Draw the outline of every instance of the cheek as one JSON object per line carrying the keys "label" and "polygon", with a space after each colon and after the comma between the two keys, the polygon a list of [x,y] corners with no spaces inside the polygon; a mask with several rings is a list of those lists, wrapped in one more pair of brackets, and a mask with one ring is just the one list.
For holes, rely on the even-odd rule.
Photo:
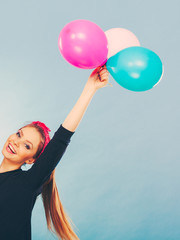
{"label": "cheek", "polygon": [[15,155],[16,157],[19,161],[26,160],[30,158],[31,158],[31,151],[27,149],[22,145],[24,144],[20,144],[17,150],[17,154]]}
{"label": "cheek", "polygon": [[21,159],[25,159],[26,160],[34,156],[34,152],[31,150],[26,149],[26,147],[22,146],[20,146],[19,149],[19,154],[18,154]]}
{"label": "cheek", "polygon": [[6,144],[15,140],[16,136],[13,134],[14,135],[10,135],[6,141],[6,143],[4,144]]}
{"label": "cheek", "polygon": [[13,134],[9,136],[8,139],[9,140],[15,139],[16,138],[16,134]]}
{"label": "cheek", "polygon": [[5,148],[6,148],[8,144],[11,140],[9,137],[4,144],[3,147],[3,148],[6,152]]}
{"label": "cheek", "polygon": [[18,156],[19,155],[23,157],[29,157],[31,155],[31,151],[30,151],[23,146],[19,146],[18,152]]}

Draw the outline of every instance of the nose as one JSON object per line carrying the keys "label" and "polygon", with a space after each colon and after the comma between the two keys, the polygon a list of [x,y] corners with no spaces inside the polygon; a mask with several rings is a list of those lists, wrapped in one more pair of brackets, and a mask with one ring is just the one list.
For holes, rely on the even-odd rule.
{"label": "nose", "polygon": [[13,138],[13,143],[17,148],[19,145],[19,141],[16,137],[14,140]]}

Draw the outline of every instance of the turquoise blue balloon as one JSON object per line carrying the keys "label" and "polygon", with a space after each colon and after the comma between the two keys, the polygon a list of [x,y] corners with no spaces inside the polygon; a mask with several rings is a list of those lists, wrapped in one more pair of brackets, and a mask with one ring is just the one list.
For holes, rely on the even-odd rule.
{"label": "turquoise blue balloon", "polygon": [[163,73],[163,65],[158,55],[152,51],[146,48],[142,47],[130,47],[120,51],[116,54],[108,59],[106,63],[107,69],[118,84],[127,89],[133,91],[145,91],[151,89],[161,80]]}

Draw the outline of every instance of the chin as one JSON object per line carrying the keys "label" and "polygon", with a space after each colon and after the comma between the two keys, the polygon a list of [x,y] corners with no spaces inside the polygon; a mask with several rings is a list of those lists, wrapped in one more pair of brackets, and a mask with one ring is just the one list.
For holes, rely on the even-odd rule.
{"label": "chin", "polygon": [[5,148],[3,148],[2,151],[1,151],[4,157],[5,158],[9,158],[9,154],[7,152]]}
{"label": "chin", "polygon": [[2,151],[1,152],[5,158],[5,155],[8,155],[4,152],[6,152],[5,146],[4,144]]}

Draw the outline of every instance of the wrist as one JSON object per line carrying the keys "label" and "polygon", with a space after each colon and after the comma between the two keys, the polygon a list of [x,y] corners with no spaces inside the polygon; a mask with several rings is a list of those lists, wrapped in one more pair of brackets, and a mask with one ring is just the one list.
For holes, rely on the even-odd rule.
{"label": "wrist", "polygon": [[95,93],[98,89],[93,86],[93,85],[88,82],[85,84],[84,90],[88,93],[92,94],[96,94]]}

